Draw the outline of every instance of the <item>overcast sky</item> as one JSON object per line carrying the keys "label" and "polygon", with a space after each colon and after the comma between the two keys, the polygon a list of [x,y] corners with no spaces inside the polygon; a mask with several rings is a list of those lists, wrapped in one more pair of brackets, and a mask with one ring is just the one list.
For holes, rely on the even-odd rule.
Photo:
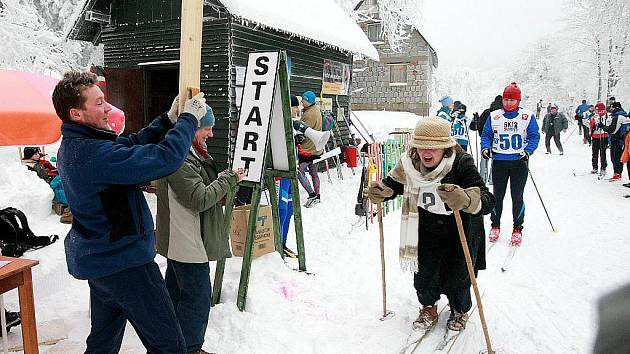
{"label": "overcast sky", "polygon": [[456,67],[474,67],[482,70],[512,62],[526,48],[540,38],[556,32],[565,25],[562,19],[563,0],[522,0],[518,1],[484,0],[424,0],[421,22],[421,30],[438,54],[440,69]]}

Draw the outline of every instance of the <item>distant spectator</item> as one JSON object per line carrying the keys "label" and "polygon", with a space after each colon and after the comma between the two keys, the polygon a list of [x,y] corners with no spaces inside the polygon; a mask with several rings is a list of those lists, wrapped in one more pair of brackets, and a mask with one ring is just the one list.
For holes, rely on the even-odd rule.
{"label": "distant spectator", "polygon": [[541,98],[537,104],[536,111],[536,118],[539,118],[543,107],[543,101]]}
{"label": "distant spectator", "polygon": [[447,95],[446,95],[441,98],[440,97],[439,103],[440,101],[441,105],[440,109],[436,112],[437,117],[441,118],[449,122],[451,122],[452,121],[451,114],[453,112],[454,106],[454,101],[452,97]]}
{"label": "distant spectator", "polygon": [[592,117],[596,114],[595,112],[595,108],[593,105],[589,105],[589,107],[587,111],[582,114],[582,120],[579,121],[580,124],[582,124],[583,132],[584,136],[583,140],[583,144],[587,144],[591,145],[592,141],[591,140],[590,128],[588,123]]}
{"label": "distant spectator", "polygon": [[568,128],[568,121],[564,114],[558,111],[558,105],[552,104],[550,113],[546,115],[543,121],[542,133],[545,134],[545,138],[546,154],[551,154],[551,150],[550,143],[552,136],[561,155],[565,154],[564,153],[560,137],[561,132],[565,132]]}
{"label": "distant spectator", "polygon": [[[320,181],[318,173],[318,163],[312,163],[322,155],[323,151],[316,151],[315,142],[305,136],[302,146],[303,150],[306,154],[298,154],[299,165],[298,168],[298,176],[300,183],[304,188],[308,192],[309,196],[304,206],[309,208],[320,202]],[[320,108],[316,101],[316,96],[314,92],[310,91],[305,91],[302,96],[302,103],[303,109],[301,121],[311,128],[317,131],[322,131],[322,117]],[[306,175],[307,170],[310,175],[312,180],[312,186]]]}
{"label": "distant spectator", "polygon": [[552,104],[553,103],[549,102],[546,109],[547,110],[547,114],[551,113],[551,110]]}
{"label": "distant spectator", "polygon": [[38,176],[43,179],[48,183],[58,174],[56,167],[52,165],[52,163],[43,158],[48,154],[42,153],[39,147],[25,147],[23,153],[22,164],[26,166],[30,170],[36,172]]}
{"label": "distant spectator", "polygon": [[586,102],[588,101],[582,99],[582,103],[576,108],[575,113],[575,117],[578,122],[579,132],[579,134],[582,134],[583,124],[582,120],[583,118],[583,114],[587,111],[588,111],[589,106]]}

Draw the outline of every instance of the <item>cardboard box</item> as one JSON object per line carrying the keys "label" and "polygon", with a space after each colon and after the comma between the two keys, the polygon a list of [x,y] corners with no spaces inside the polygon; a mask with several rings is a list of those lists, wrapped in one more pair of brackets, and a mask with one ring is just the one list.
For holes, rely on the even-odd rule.
{"label": "cardboard box", "polygon": [[[266,205],[260,205],[259,208],[256,226],[255,238],[253,246],[253,257],[257,257],[264,254],[270,253],[275,251],[273,222],[271,206]],[[235,257],[242,257],[244,253],[250,212],[250,205],[236,207],[233,209],[231,231],[231,238],[232,252]]]}

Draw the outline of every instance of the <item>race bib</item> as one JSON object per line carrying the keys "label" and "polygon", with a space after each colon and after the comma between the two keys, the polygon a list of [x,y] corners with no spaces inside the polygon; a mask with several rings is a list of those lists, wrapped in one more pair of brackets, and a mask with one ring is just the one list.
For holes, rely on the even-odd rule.
{"label": "race bib", "polygon": [[465,121],[461,120],[456,120],[451,129],[451,136],[455,139],[460,140],[464,140],[468,141],[467,128],[465,124]]}
{"label": "race bib", "polygon": [[452,214],[452,211],[448,211],[445,204],[442,200],[437,192],[437,188],[438,184],[433,185],[419,188],[418,201],[418,207],[435,214],[446,215]]}
{"label": "race bib", "polygon": [[508,154],[523,153],[527,140],[527,130],[532,114],[531,112],[520,108],[518,116],[512,119],[506,118],[503,114],[503,110],[497,110],[491,113],[493,136],[493,142],[492,149],[494,153]]}

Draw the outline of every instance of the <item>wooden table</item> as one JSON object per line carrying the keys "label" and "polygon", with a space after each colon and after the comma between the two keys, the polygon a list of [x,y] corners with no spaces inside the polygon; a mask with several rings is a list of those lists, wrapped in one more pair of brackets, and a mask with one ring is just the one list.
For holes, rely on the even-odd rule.
{"label": "wooden table", "polygon": [[15,258],[0,256],[0,261],[11,261],[11,263],[0,268],[0,293],[4,293],[13,289],[18,288],[20,308],[22,333],[24,349],[25,354],[38,354],[38,344],[34,302],[31,268],[39,264],[39,261],[19,258]]}

